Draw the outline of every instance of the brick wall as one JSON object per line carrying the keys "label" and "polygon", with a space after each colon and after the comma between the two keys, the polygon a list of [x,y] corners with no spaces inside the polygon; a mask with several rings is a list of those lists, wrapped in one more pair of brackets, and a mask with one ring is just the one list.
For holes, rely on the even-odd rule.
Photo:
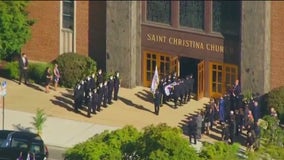
{"label": "brick wall", "polygon": [[87,55],[85,56],[89,55],[89,49],[88,45],[93,45],[95,45],[91,43],[89,44],[89,1],[76,1],[77,8],[76,9],[76,52],[80,54]]}
{"label": "brick wall", "polygon": [[[29,17],[36,20],[35,24],[32,27],[32,36],[30,40],[26,43],[22,49],[22,52],[25,52],[30,60],[41,61],[45,61],[49,62],[55,59],[59,55],[60,35],[60,1],[30,1],[27,9],[29,13]],[[89,1],[76,1],[76,52],[85,55],[89,55],[89,9]]]}
{"label": "brick wall", "polygon": [[280,1],[271,1],[271,79],[270,81],[271,85],[271,89],[281,86],[284,86],[284,49],[284,32],[283,28],[284,24],[284,2]]}
{"label": "brick wall", "polygon": [[29,13],[29,17],[36,21],[32,28],[32,36],[30,40],[26,43],[21,51],[26,53],[30,60],[43,61],[51,61],[59,55],[59,35],[60,19],[59,21],[60,6],[59,1],[30,1],[27,9]]}

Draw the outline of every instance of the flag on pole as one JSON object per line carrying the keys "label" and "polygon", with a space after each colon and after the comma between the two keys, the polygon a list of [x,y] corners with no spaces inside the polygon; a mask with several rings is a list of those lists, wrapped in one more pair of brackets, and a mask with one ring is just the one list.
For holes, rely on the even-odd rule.
{"label": "flag on pole", "polygon": [[153,94],[154,94],[157,88],[158,88],[159,81],[158,70],[156,65],[154,74],[151,85],[151,89],[150,89]]}

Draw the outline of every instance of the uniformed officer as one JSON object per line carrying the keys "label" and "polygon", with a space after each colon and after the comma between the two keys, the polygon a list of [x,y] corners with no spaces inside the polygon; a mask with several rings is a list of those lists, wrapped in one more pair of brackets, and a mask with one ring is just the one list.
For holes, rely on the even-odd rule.
{"label": "uniformed officer", "polygon": [[189,76],[186,76],[185,80],[184,78],[184,89],[185,89],[184,93],[185,91],[184,96],[184,102],[187,103],[188,103],[188,97],[190,96],[189,92],[190,94],[189,87]]}
{"label": "uniformed officer", "polygon": [[190,73],[188,85],[189,85],[189,92],[188,96],[189,94],[187,101],[190,101],[191,95],[193,91],[194,81],[193,75],[191,74]]}
{"label": "uniformed officer", "polygon": [[161,100],[162,94],[159,90],[160,89],[156,89],[156,90],[154,94],[154,104],[155,114],[158,115],[159,115],[159,109],[161,104]]}
{"label": "uniformed officer", "polygon": [[97,111],[100,111],[101,110],[101,106],[103,98],[103,83],[100,83],[97,91],[98,93],[98,98]]}
{"label": "uniformed officer", "polygon": [[112,104],[112,98],[114,87],[114,83],[113,76],[111,75],[109,80],[108,83],[108,98],[107,96],[108,100],[108,104]]}
{"label": "uniformed officer", "polygon": [[95,114],[96,114],[97,109],[99,100],[99,96],[97,92],[97,89],[95,89],[93,90],[92,101],[92,113]]}
{"label": "uniformed officer", "polygon": [[163,101],[165,93],[163,85],[164,81],[164,80],[165,79],[161,78],[158,85],[158,89],[161,94],[161,98],[160,102],[161,100],[160,104],[161,108],[163,104],[164,99]]}
{"label": "uniformed officer", "polygon": [[102,69],[99,69],[96,77],[97,77],[97,85],[100,85],[98,84],[103,83],[103,76]]}
{"label": "uniformed officer", "polygon": [[88,107],[87,111],[87,115],[90,119],[91,115],[92,105],[93,104],[92,101],[93,100],[92,95],[92,91],[90,88],[87,96],[87,107]]}
{"label": "uniformed officer", "polygon": [[93,73],[91,76],[90,80],[89,84],[90,82],[90,87],[92,91],[96,88],[95,74]]}
{"label": "uniformed officer", "polygon": [[89,76],[87,77],[86,78],[84,84],[85,100],[84,98],[85,105],[88,105],[88,98],[89,92],[91,89],[91,82],[90,84],[91,77]]}
{"label": "uniformed officer", "polygon": [[78,112],[78,109],[82,107],[83,100],[84,96],[84,86],[83,88],[84,84],[84,82],[82,79],[81,83],[79,82],[76,86],[74,90],[74,106],[75,112]]}
{"label": "uniformed officer", "polygon": [[108,97],[108,84],[107,86],[108,82],[106,81],[105,80],[103,87],[103,107],[107,107]]}
{"label": "uniformed officer", "polygon": [[173,94],[172,94],[174,102],[174,107],[177,108],[177,103],[179,96],[179,85],[178,84],[174,86],[173,89]]}
{"label": "uniformed officer", "polygon": [[118,98],[118,94],[120,86],[120,77],[119,72],[116,72],[114,78],[114,99],[116,102]]}

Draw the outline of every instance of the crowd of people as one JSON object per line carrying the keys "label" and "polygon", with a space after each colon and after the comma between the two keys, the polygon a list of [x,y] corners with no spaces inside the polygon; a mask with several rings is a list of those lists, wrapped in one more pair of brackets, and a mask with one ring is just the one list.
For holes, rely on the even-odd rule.
{"label": "crowd of people", "polygon": [[[57,63],[56,65],[55,63],[53,70],[49,66],[45,69],[44,78],[45,76],[45,81],[44,85],[45,89],[45,92],[48,93],[50,92],[50,86],[53,82],[54,86],[54,90],[56,91],[57,89],[60,77],[60,74]],[[22,53],[18,60],[19,66],[19,80],[18,84],[21,85],[22,81],[23,78],[24,80],[24,82],[27,86],[28,82],[28,75],[29,61],[25,53]]]}
{"label": "crowd of people", "polygon": [[80,81],[78,82],[74,88],[74,108],[75,112],[77,112],[85,106],[87,107],[87,113],[88,117],[91,117],[91,114],[96,114],[96,113],[101,111],[101,107],[108,107],[106,106],[113,104],[112,100],[118,100],[118,94],[120,86],[120,81],[119,72],[115,72],[115,74],[114,75],[110,75],[109,78],[105,79],[101,69],[99,69],[96,75],[94,72],[92,75],[86,77]]}
{"label": "crowd of people", "polygon": [[167,75],[165,78],[161,78],[159,82],[158,86],[154,94],[154,100],[155,112],[158,116],[159,112],[159,107],[168,102],[172,100],[174,104],[175,105],[173,105],[176,109],[178,105],[181,106],[184,104],[187,104],[190,100],[192,93],[193,89],[194,81],[192,74],[185,76],[185,78],[178,78],[176,73],[175,73]]}
{"label": "crowd of people", "polygon": [[[230,144],[234,143],[237,136],[241,136],[242,135],[246,136],[245,144],[248,150],[255,150],[259,148],[260,142],[260,131],[259,120],[261,117],[261,111],[257,97],[252,98],[244,101],[243,99],[243,95],[241,95],[241,91],[239,83],[239,80],[236,80],[232,88],[225,94],[218,99],[211,98],[209,103],[204,110],[198,113],[196,117],[189,119],[188,125],[190,142],[192,142],[193,137],[195,145],[196,143],[196,139],[200,139],[203,134],[210,135],[210,131],[214,130],[213,127],[221,126],[221,139],[226,142]],[[274,108],[271,108],[271,115],[277,117],[277,114]]]}

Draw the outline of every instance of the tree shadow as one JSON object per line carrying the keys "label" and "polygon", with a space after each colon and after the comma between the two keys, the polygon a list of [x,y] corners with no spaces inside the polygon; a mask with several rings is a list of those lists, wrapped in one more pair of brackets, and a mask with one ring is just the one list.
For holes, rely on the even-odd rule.
{"label": "tree shadow", "polygon": [[13,128],[16,130],[26,132],[33,132],[31,131],[32,127],[25,127],[20,124],[13,124]]}
{"label": "tree shadow", "polygon": [[154,111],[149,110],[149,109],[144,107],[143,105],[139,105],[132,102],[132,101],[122,97],[118,97],[122,102],[129,106],[131,106],[141,110],[147,111],[151,113],[154,113]]}

